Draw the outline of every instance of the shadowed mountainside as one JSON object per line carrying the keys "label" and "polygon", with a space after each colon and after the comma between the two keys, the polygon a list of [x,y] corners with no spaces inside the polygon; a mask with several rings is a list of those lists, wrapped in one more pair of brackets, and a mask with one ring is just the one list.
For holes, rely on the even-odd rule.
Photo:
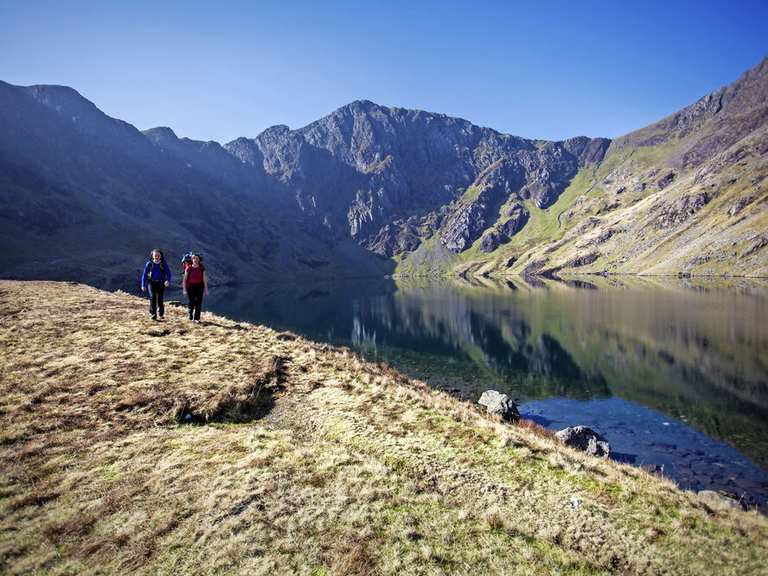
{"label": "shadowed mountainside", "polygon": [[239,138],[225,145],[177,137],[168,127],[142,131],[105,115],[73,89],[59,86],[20,87],[0,82],[0,237],[5,247],[0,262],[6,276],[76,279],[109,286],[132,285],[147,250],[157,244],[176,257],[192,247],[207,254],[216,282],[268,277],[355,276],[388,274],[553,275],[563,271],[766,275],[768,263],[765,177],[768,172],[768,58],[734,82],[661,121],[615,140],[581,137],[558,142],[523,139],[443,115],[356,101],[299,130],[274,125],[254,138]]}

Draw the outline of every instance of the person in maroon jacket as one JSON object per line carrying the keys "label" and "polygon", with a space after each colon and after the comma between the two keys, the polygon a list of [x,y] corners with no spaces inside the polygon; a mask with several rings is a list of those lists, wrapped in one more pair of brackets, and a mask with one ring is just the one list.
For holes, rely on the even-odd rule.
{"label": "person in maroon jacket", "polygon": [[188,296],[189,302],[189,320],[199,323],[200,319],[203,296],[208,294],[208,287],[207,276],[204,265],[202,264],[201,257],[197,254],[192,254],[192,262],[185,270],[182,283],[183,293]]}

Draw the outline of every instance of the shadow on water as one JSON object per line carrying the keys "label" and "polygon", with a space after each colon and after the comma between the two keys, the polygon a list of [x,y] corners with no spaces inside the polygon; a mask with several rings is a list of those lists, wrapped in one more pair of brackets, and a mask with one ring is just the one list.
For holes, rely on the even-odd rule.
{"label": "shadow on water", "polygon": [[[403,372],[474,401],[484,389],[495,388],[525,402],[543,402],[538,422],[549,428],[586,423],[567,418],[554,418],[555,402],[563,399],[585,403],[577,418],[596,417],[592,424],[599,429],[609,421],[592,402],[619,399],[641,408],[737,448],[765,469],[768,465],[768,327],[762,319],[768,317],[768,283],[738,279],[703,282],[686,279],[591,277],[556,281],[548,279],[511,279],[501,282],[483,278],[454,282],[373,280],[325,282],[315,285],[245,286],[212,294],[207,306],[233,318],[268,324],[279,330],[290,330],[318,340],[351,346],[370,359],[386,361]],[[646,464],[651,456],[683,479],[684,450],[665,455],[647,443],[618,450],[627,459]],[[650,426],[651,413],[640,412],[645,416],[631,419],[634,426]],[[655,428],[657,434],[663,435],[667,427]],[[700,460],[692,470],[703,467]]]}

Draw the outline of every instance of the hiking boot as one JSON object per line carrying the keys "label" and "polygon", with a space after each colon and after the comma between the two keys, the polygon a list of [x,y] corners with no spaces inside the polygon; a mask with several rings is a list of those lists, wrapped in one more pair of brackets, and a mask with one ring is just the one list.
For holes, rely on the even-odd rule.
{"label": "hiking boot", "polygon": [[155,321],[159,320],[158,319],[156,315],[152,315],[151,318],[151,320]]}

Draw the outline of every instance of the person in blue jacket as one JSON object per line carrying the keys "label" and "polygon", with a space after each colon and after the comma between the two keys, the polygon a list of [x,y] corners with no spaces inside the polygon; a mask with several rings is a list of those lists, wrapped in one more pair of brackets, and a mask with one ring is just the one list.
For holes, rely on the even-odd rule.
{"label": "person in blue jacket", "polygon": [[161,321],[164,317],[164,304],[163,299],[164,293],[164,289],[170,285],[171,277],[171,271],[164,259],[163,253],[160,250],[156,249],[150,253],[150,259],[146,262],[141,279],[141,288],[143,293],[149,290],[150,304],[149,310],[152,320],[158,320],[158,314]]}

